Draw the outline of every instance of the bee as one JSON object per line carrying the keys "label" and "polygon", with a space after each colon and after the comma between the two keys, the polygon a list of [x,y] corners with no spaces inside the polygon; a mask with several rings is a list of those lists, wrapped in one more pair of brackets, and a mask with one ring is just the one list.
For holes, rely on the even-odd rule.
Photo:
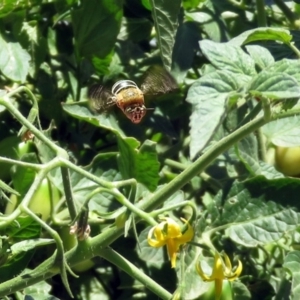
{"label": "bee", "polygon": [[107,87],[100,84],[96,84],[90,87],[88,91],[88,96],[90,103],[92,109],[97,112],[100,113],[107,111],[111,106],[115,105],[122,110],[126,117],[136,124],[140,123],[148,110],[153,110],[153,108],[146,108],[144,97],[146,95],[156,95],[168,93],[176,90],[178,86],[175,80],[169,72],[162,67],[158,66],[152,66],[142,75],[140,89],[134,81],[128,80],[121,80],[116,82],[110,89]]}

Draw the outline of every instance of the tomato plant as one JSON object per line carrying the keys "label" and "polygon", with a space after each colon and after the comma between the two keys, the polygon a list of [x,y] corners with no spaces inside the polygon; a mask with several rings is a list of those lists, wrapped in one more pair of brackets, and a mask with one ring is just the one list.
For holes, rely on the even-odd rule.
{"label": "tomato plant", "polygon": [[299,5],[297,1],[227,0],[83,0],[21,1],[7,0],[0,5],[0,249],[0,298],[21,299],[176,299],[300,299],[300,293],[297,287],[300,258],[299,246],[300,138],[300,78]]}

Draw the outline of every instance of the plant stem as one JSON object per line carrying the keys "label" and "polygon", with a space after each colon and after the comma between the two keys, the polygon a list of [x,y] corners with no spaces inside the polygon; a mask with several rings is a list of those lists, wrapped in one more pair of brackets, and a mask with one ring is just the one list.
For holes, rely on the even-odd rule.
{"label": "plant stem", "polygon": [[171,299],[172,295],[153,280],[146,275],[142,272],[134,265],[119,254],[110,248],[106,248],[101,251],[101,255],[100,256],[105,259],[116,265],[130,276],[136,279],[142,283],[150,290],[160,299],[164,299],[166,300]]}
{"label": "plant stem", "polygon": [[66,151],[58,146],[48,138],[20,113],[17,108],[14,107],[14,106],[7,97],[8,96],[4,96],[6,97],[0,98],[0,105],[2,105],[7,108],[7,109],[19,122],[30,130],[35,136],[36,137],[42,141],[59,156],[68,159],[68,155]]}
{"label": "plant stem", "polygon": [[74,202],[73,197],[72,188],[71,184],[70,179],[69,169],[65,167],[61,167],[61,171],[63,184],[65,195],[65,197],[71,220],[75,219],[77,212]]}
{"label": "plant stem", "polygon": [[267,25],[265,10],[265,0],[256,0],[257,18],[257,23],[258,27],[266,27]]}
{"label": "plant stem", "polygon": [[266,122],[263,116],[261,116],[251,121],[235,131],[231,134],[221,140],[213,147],[206,152],[191,165],[165,186],[158,190],[148,202],[144,204],[143,209],[148,211],[154,209],[174,193],[181,188],[195,176],[204,171],[206,167],[210,165],[217,157],[227,150],[237,142],[266,123]]}
{"label": "plant stem", "polygon": [[295,46],[294,42],[291,42],[287,43],[287,44],[295,54],[296,54],[299,59],[300,57],[300,53],[299,49]]}

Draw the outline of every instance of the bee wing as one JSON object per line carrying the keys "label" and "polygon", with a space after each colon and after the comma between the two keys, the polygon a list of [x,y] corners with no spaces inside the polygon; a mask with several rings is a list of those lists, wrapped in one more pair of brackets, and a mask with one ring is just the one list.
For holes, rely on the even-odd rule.
{"label": "bee wing", "polygon": [[178,85],[173,77],[167,70],[162,67],[158,65],[154,65],[149,68],[143,75],[141,79],[141,89],[144,94],[148,94],[153,95],[168,93],[177,89],[178,89]]}
{"label": "bee wing", "polygon": [[91,108],[97,112],[103,112],[113,105],[116,104],[116,100],[114,94],[108,88],[104,86],[99,84],[96,84],[91,86],[88,90],[88,96],[91,107]]}

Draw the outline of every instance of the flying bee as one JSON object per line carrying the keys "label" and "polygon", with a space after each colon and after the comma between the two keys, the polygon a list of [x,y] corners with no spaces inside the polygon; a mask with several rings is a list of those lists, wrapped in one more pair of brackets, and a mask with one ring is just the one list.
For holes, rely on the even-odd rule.
{"label": "flying bee", "polygon": [[89,88],[88,95],[92,109],[97,112],[101,113],[105,111],[111,106],[116,105],[120,108],[127,118],[129,118],[133,123],[138,124],[146,114],[147,110],[153,110],[153,108],[146,108],[144,99],[144,95],[156,95],[168,93],[178,88],[178,86],[175,80],[169,72],[160,66],[152,66],[142,75],[140,89],[134,81],[128,80],[121,80],[116,82],[111,89],[99,84],[94,85]]}

